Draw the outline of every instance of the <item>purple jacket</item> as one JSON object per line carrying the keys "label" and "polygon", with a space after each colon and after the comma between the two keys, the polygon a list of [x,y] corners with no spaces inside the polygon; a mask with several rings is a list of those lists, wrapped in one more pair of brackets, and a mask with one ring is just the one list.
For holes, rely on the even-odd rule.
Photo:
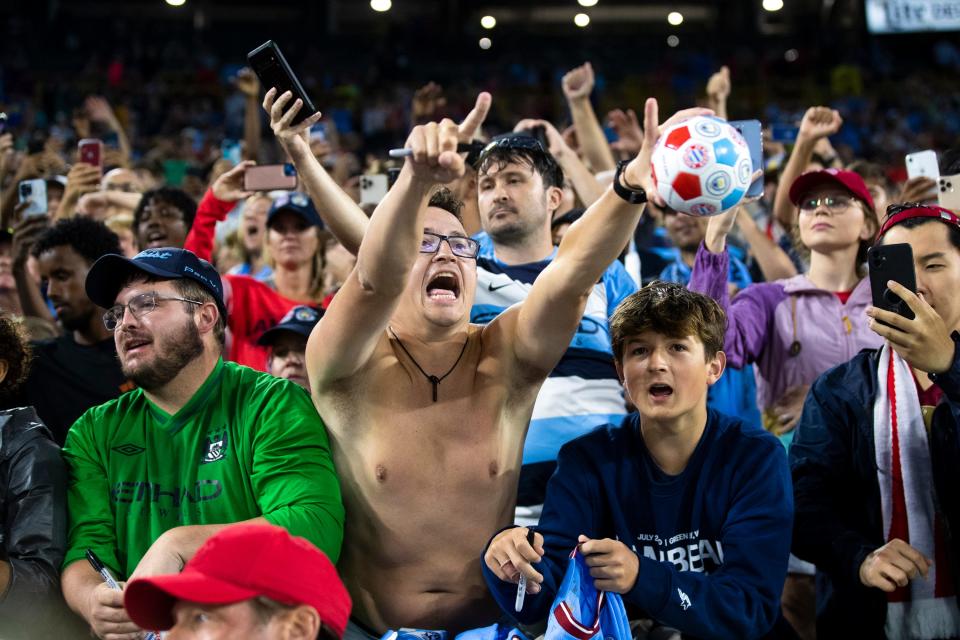
{"label": "purple jacket", "polygon": [[[727,314],[728,322],[724,348],[729,366],[739,367],[756,362],[758,373],[757,400],[761,410],[769,408],[792,386],[812,383],[826,370],[849,360],[863,348],[880,348],[884,340],[868,328],[865,310],[871,303],[870,282],[866,277],[857,284],[845,305],[834,293],[818,288],[803,275],[773,282],[752,284],[741,291],[730,302],[727,287],[728,253],[712,254],[701,244],[697,254],[688,289],[710,296],[718,302]],[[791,356],[790,349],[795,340],[800,343],[800,352]]]}

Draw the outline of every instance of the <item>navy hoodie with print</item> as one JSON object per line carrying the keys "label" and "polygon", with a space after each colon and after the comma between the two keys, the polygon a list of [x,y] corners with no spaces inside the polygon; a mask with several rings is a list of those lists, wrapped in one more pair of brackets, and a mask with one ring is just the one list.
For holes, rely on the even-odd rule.
{"label": "navy hoodie with print", "polygon": [[757,638],[765,635],[777,621],[790,548],[793,508],[791,480],[783,446],[768,432],[711,410],[702,437],[682,474],[668,477],[652,460],[641,437],[639,414],[629,415],[620,426],[607,425],[567,443],[560,451],[557,470],[550,481],[538,531],[544,536],[545,558],[534,566],[544,577],[543,589],[536,595],[527,595],[521,612],[514,612],[516,585],[501,581],[482,563],[486,582],[501,608],[524,625],[545,620],[580,533],[593,539],[618,538],[640,556],[639,574],[635,586],[623,596],[625,603],[641,609],[651,617],[686,634],[704,638]]}

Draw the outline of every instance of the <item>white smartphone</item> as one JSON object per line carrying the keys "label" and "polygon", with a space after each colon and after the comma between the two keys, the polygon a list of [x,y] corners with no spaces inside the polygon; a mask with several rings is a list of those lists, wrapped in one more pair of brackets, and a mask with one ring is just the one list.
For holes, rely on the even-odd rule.
{"label": "white smartphone", "polygon": [[18,185],[18,194],[20,203],[29,202],[29,206],[21,213],[24,218],[46,215],[48,208],[46,182],[42,179],[22,180]]}
{"label": "white smartphone", "polygon": [[932,150],[926,150],[906,155],[905,159],[908,178],[923,177],[928,177],[936,180],[939,176],[939,166],[936,152]]}
{"label": "white smartphone", "polygon": [[941,207],[948,209],[956,213],[960,214],[960,174],[953,174],[955,175],[941,176],[938,180],[938,202]]}
{"label": "white smartphone", "polygon": [[[729,124],[735,128],[744,138],[750,151],[753,172],[763,168],[762,137],[762,126],[760,120],[742,120],[740,121],[730,121]],[[763,195],[764,187],[764,178],[762,175],[751,184],[746,194],[747,197],[759,197]]]}
{"label": "white smartphone", "polygon": [[382,199],[386,196],[388,189],[388,177],[384,174],[370,174],[360,176],[361,204],[379,204]]}

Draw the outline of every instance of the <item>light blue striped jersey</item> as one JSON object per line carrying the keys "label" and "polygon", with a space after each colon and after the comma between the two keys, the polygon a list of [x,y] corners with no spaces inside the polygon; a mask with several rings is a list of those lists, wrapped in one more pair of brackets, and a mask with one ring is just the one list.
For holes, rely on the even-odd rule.
{"label": "light blue striped jersey", "polygon": [[[638,289],[619,260],[614,262],[606,270],[588,298],[585,312],[570,346],[539,392],[535,405],[523,452],[523,464],[554,461],[562,445],[602,424],[619,423],[626,414],[622,389],[614,368],[608,318],[623,299]],[[557,251],[544,261],[519,265],[506,265],[494,257],[492,243],[485,233],[473,236],[482,243],[477,263],[476,299],[471,311],[471,322],[485,325],[507,308],[525,300],[537,276],[550,264]]]}

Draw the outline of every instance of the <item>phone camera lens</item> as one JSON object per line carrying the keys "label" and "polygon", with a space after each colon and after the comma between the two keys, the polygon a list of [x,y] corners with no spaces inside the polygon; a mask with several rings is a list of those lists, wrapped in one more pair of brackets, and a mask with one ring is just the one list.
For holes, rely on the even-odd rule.
{"label": "phone camera lens", "polygon": [[32,186],[27,184],[23,185],[22,185],[20,190],[22,195],[27,196],[32,194]]}

